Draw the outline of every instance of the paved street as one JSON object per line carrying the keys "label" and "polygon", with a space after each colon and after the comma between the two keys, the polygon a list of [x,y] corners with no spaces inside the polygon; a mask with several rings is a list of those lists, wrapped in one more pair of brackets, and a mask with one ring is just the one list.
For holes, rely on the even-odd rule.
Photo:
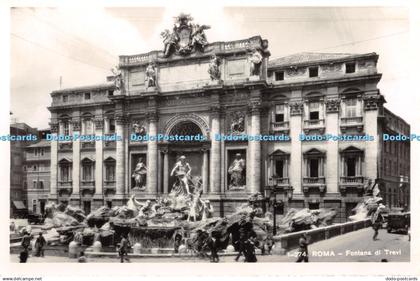
{"label": "paved street", "polygon": [[[410,253],[410,243],[407,235],[395,234],[389,234],[384,230],[380,230],[377,242],[372,240],[373,231],[370,227],[355,232],[351,232],[331,239],[309,245],[309,258],[310,262],[379,262],[383,259],[387,259],[390,262],[405,262],[409,261]],[[176,262],[209,262],[206,260],[191,257],[179,258],[132,258],[130,262]],[[282,256],[273,255],[257,257],[259,262],[294,262],[296,259],[296,250],[290,252],[286,255]],[[49,262],[77,262],[77,260],[64,257],[48,256],[44,258],[34,257],[30,257],[28,263]],[[88,258],[88,262],[119,262],[118,258]],[[232,256],[221,257],[221,262],[234,262]],[[11,262],[18,262],[18,255],[11,255]]]}

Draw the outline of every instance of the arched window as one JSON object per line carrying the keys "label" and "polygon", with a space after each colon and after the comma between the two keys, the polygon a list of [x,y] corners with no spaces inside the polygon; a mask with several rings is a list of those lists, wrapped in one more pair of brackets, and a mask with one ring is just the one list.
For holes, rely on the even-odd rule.
{"label": "arched window", "polygon": [[82,119],[82,134],[85,135],[93,135],[94,133],[94,129],[93,116],[89,113],[84,113]]}
{"label": "arched window", "polygon": [[59,118],[59,134],[66,136],[70,135],[70,117],[67,115],[61,115]]}

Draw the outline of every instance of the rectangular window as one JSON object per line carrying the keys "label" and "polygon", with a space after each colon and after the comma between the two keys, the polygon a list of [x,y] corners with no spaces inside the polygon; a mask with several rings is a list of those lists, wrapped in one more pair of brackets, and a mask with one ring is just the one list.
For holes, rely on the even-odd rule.
{"label": "rectangular window", "polygon": [[44,186],[43,181],[40,181],[39,184],[39,189],[44,189]]}
{"label": "rectangular window", "polygon": [[309,70],[309,77],[311,78],[315,77],[318,77],[318,67],[310,67]]}
{"label": "rectangular window", "polygon": [[84,96],[85,101],[86,100],[90,100],[91,98],[91,93],[85,93]]}
{"label": "rectangular window", "polygon": [[67,102],[68,100],[68,96],[67,95],[63,95],[62,98],[63,102]]}
{"label": "rectangular window", "polygon": [[92,181],[92,165],[90,164],[84,164],[82,170],[83,168],[83,181]]}
{"label": "rectangular window", "polygon": [[346,117],[356,117],[357,115],[357,99],[347,99],[345,102],[346,108],[345,113]]}
{"label": "rectangular window", "polygon": [[310,114],[309,119],[312,120],[319,120],[319,112],[310,112]]}
{"label": "rectangular window", "polygon": [[312,120],[319,120],[319,110],[320,104],[317,102],[313,102],[309,103],[309,119]]}
{"label": "rectangular window", "polygon": [[345,176],[352,177],[356,176],[356,158],[352,157],[350,157],[346,159],[347,171],[347,175]]}
{"label": "rectangular window", "polygon": [[84,127],[84,135],[91,135],[95,134],[92,132],[94,131],[93,126],[93,121],[90,119],[83,121]]}
{"label": "rectangular window", "polygon": [[34,214],[35,213],[37,212],[37,201],[34,199],[32,202],[33,208],[32,210]]}
{"label": "rectangular window", "polygon": [[275,176],[282,178],[284,177],[283,172],[284,165],[284,161],[280,159],[276,159],[278,160],[275,160]]}
{"label": "rectangular window", "polygon": [[38,154],[38,149],[35,148],[34,151],[34,155],[37,156]]}
{"label": "rectangular window", "polygon": [[274,122],[284,122],[284,105],[276,105],[275,108]]}
{"label": "rectangular window", "polygon": [[319,159],[310,159],[309,162],[309,177],[314,178],[320,177],[319,176]]}
{"label": "rectangular window", "polygon": [[60,166],[60,177],[62,182],[69,182],[70,180],[70,169],[69,165],[64,165]]}
{"label": "rectangular window", "polygon": [[355,63],[346,63],[345,65],[346,69],[346,73],[354,73],[355,71]]}
{"label": "rectangular window", "polygon": [[273,74],[275,74],[275,81],[280,81],[284,80],[284,71],[277,71]]}
{"label": "rectangular window", "polygon": [[315,210],[319,209],[319,203],[308,203],[308,208],[311,210]]}
{"label": "rectangular window", "polygon": [[115,181],[115,164],[111,163],[107,163],[106,166],[106,176],[105,174],[106,181]]}
{"label": "rectangular window", "polygon": [[109,132],[107,133],[115,133],[115,119],[109,119]]}
{"label": "rectangular window", "polygon": [[37,187],[37,182],[35,181],[33,181],[33,189],[36,189]]}
{"label": "rectangular window", "polygon": [[67,121],[63,123],[63,131],[65,132],[63,132],[65,136],[66,136],[70,135],[69,122],[68,123]]}

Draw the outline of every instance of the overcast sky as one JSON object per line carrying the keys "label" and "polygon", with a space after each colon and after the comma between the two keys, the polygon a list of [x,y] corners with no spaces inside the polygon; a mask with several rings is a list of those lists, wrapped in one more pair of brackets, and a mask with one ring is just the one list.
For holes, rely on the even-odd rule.
{"label": "overcast sky", "polygon": [[359,53],[376,52],[380,55],[378,67],[383,76],[379,86],[387,101],[386,107],[413,124],[418,109],[413,101],[416,97],[414,92],[410,90],[408,81],[410,59],[409,50],[409,16],[406,8],[391,7],[385,8],[258,8],[252,7],[242,8],[204,7],[198,5],[194,7],[150,8],[85,8],[81,9],[17,8],[11,10],[11,110],[19,122],[25,122],[34,127],[47,128],[50,115],[47,109],[51,102],[50,92],[59,88],[60,75],[65,88],[104,82],[106,76],[111,74],[110,70],[118,61],[118,55],[136,54],[162,48],[162,43],[159,34],[162,30],[173,26],[173,17],[178,15],[181,11],[192,14],[195,22],[213,26],[206,32],[209,42],[241,39],[259,35],[269,40],[269,48],[273,58],[300,52],[342,52]]}

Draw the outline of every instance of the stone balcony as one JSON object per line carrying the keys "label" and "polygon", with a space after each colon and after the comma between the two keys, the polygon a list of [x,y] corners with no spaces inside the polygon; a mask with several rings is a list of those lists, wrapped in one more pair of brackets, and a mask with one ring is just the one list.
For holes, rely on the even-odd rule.
{"label": "stone balcony", "polygon": [[351,191],[355,192],[359,194],[363,194],[364,190],[364,181],[365,181],[363,176],[349,176],[343,177],[343,175],[340,179],[339,187],[340,191],[343,195]]}
{"label": "stone balcony", "polygon": [[103,188],[105,193],[112,191],[115,191],[116,189],[116,181],[114,180],[105,180],[104,183]]}
{"label": "stone balcony", "polygon": [[84,180],[86,181],[81,181],[80,189],[82,193],[89,193],[93,194],[95,191],[95,181],[88,181]]}
{"label": "stone balcony", "polygon": [[57,188],[60,195],[66,194],[69,195],[72,193],[72,181],[60,181],[58,182],[58,186]]}
{"label": "stone balcony", "polygon": [[342,117],[340,120],[340,127],[342,132],[344,133],[347,131],[351,130],[355,130],[358,132],[362,132],[363,130],[364,125],[363,122],[363,117],[359,116],[361,117]]}
{"label": "stone balcony", "polygon": [[304,177],[303,180],[303,193],[307,193],[311,190],[316,190],[320,193],[325,193],[326,189],[326,182],[325,177]]}
{"label": "stone balcony", "polygon": [[309,133],[313,132],[317,134],[323,134],[325,131],[325,120],[323,119],[317,119],[315,120],[304,120],[303,126],[303,130],[305,134],[309,134]]}
{"label": "stone balcony", "polygon": [[289,121],[284,121],[282,122],[271,122],[271,128],[270,128],[272,133],[289,134],[290,127],[289,126]]}

